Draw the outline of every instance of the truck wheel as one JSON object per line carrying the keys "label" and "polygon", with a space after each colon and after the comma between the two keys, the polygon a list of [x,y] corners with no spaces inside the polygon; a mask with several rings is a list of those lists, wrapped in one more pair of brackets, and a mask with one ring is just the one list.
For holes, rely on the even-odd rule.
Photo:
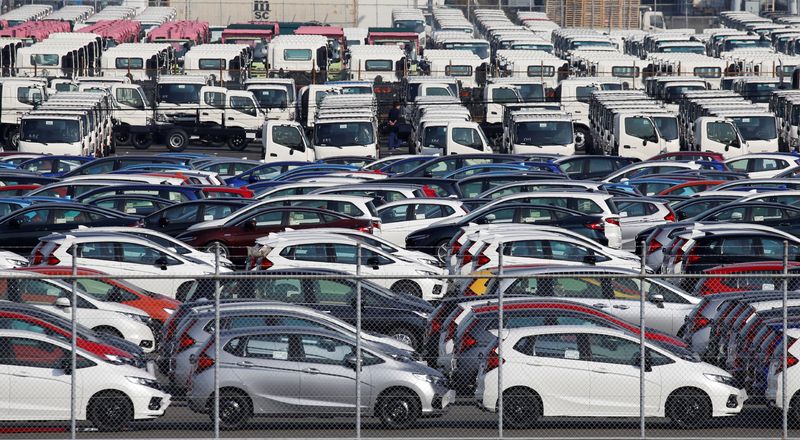
{"label": "truck wheel", "polygon": [[248,144],[248,140],[244,131],[241,132],[236,132],[229,137],[228,142],[228,146],[230,150],[237,151],[242,151],[246,148]]}
{"label": "truck wheel", "polygon": [[225,145],[226,141],[225,137],[221,135],[209,135],[205,140],[209,145],[216,148],[221,147]]}
{"label": "truck wheel", "polygon": [[9,128],[6,134],[6,138],[9,151],[17,151],[19,147],[20,136],[19,129],[15,127],[13,128]]}
{"label": "truck wheel", "polygon": [[591,136],[588,129],[581,127],[576,127],[575,132],[575,147],[576,153],[588,154],[592,154],[592,150],[591,145],[592,145]]}
{"label": "truck wheel", "polygon": [[153,141],[152,136],[148,133],[136,133],[131,135],[131,142],[134,148],[142,150],[147,149],[152,145]]}
{"label": "truck wheel", "polygon": [[122,146],[131,144],[131,135],[129,131],[119,131],[114,133],[113,138],[114,145]]}
{"label": "truck wheel", "polygon": [[180,129],[174,129],[167,133],[166,138],[166,146],[169,151],[174,152],[180,152],[186,149],[188,142],[188,134],[184,130]]}

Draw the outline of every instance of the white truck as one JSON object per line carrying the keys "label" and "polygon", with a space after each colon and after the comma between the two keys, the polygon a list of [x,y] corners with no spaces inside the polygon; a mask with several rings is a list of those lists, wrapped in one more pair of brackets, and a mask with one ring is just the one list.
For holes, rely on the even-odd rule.
{"label": "white truck", "polygon": [[275,77],[293,78],[299,86],[324,83],[327,78],[327,70],[330,58],[329,54],[328,39],[321,35],[279,35],[273,38],[268,47],[268,76]]}
{"label": "white truck", "polygon": [[47,98],[47,86],[46,81],[39,81],[34,79],[16,78],[1,78],[0,83],[0,137],[11,150],[18,148],[19,142],[19,130],[20,116],[32,110]]}
{"label": "white truck", "polygon": [[317,159],[345,156],[354,156],[379,158],[377,107],[377,101],[374,95],[327,95],[318,106],[313,132],[312,145]]}
{"label": "white truck", "polygon": [[513,112],[504,130],[502,152],[509,154],[555,154],[569,156],[575,154],[575,134],[571,116],[564,112],[541,110],[537,111],[527,110]]}

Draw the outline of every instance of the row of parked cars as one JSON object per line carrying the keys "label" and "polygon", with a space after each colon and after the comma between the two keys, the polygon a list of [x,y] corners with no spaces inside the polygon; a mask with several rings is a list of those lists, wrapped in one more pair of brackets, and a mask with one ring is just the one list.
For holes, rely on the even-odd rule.
{"label": "row of parked cars", "polygon": [[[791,354],[797,297],[790,292],[788,335],[781,329],[781,292],[784,252],[788,252],[792,273],[800,243],[795,235],[800,221],[798,181],[790,176],[800,168],[800,155],[777,153],[724,160],[711,153],[682,152],[641,162],[612,156],[519,156],[492,154],[437,156],[393,156],[376,161],[355,157],[315,163],[263,162],[189,154],[84,158],[6,153],[0,157],[0,248],[0,283],[0,358],[11,359],[2,367],[27,378],[12,385],[5,421],[68,419],[70,381],[76,379],[81,390],[78,416],[105,430],[121,429],[134,420],[163,416],[175,395],[185,396],[191,410],[213,414],[215,365],[220,367],[220,417],[224,428],[241,428],[253,415],[345,415],[353,412],[356,369],[361,359],[364,411],[389,428],[410,428],[418,418],[442,415],[458,399],[470,399],[491,412],[502,394],[507,427],[526,428],[543,416],[638,416],[639,376],[646,374],[646,416],[667,417],[681,427],[700,427],[711,418],[738,414],[747,400],[781,406],[781,345],[787,335]],[[800,411],[794,401],[800,382],[792,373],[797,360],[790,356],[786,373],[791,413]],[[78,364],[69,362],[72,308],[78,320]],[[219,359],[214,344],[217,293],[221,304]],[[359,332],[363,343],[360,357],[355,349]],[[752,273],[746,278],[727,278],[730,273]],[[659,273],[682,274],[678,278],[661,279]],[[73,264],[78,275],[73,303]],[[498,389],[498,371],[503,366],[503,385]],[[355,328],[359,308],[362,328]]]}

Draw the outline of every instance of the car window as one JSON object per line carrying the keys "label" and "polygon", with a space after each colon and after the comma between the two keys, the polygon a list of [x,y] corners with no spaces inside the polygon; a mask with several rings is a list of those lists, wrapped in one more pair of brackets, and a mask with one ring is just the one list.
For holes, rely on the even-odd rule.
{"label": "car window", "polygon": [[621,217],[633,217],[644,216],[654,213],[649,209],[653,206],[649,203],[645,202],[629,202],[617,202],[617,207],[619,211]]}
{"label": "car window", "polygon": [[733,171],[746,172],[748,168],[748,165],[750,161],[749,159],[743,159],[734,161],[727,163],[728,167]]}
{"label": "car window", "polygon": [[190,204],[188,205],[179,205],[165,210],[162,216],[173,222],[193,222],[196,220],[199,208],[199,204]]}
{"label": "car window", "polygon": [[300,344],[303,354],[299,361],[309,363],[318,363],[336,365],[342,365],[346,356],[355,353],[355,347],[349,344],[339,340],[322,336],[312,335],[302,335],[300,338]]}
{"label": "car window", "polygon": [[219,219],[229,216],[234,210],[230,205],[207,204],[202,206],[202,221],[207,221]]}
{"label": "car window", "polygon": [[525,241],[516,241],[511,243],[505,247],[505,254],[510,256],[517,257],[538,258],[545,259],[549,258],[549,253],[546,247],[546,240],[527,240]]}
{"label": "car window", "polygon": [[579,245],[572,243],[561,241],[550,240],[549,242],[551,254],[551,258],[554,260],[580,262],[584,261],[585,258],[590,255],[594,255],[596,261],[606,261],[608,258],[596,254],[584,246]]}
{"label": "car window", "polygon": [[452,129],[451,137],[454,143],[478,150],[483,150],[483,145],[482,140],[477,130],[472,128],[461,128],[457,127]]}
{"label": "car window", "polygon": [[150,247],[132,243],[120,243],[121,253],[121,262],[146,265],[155,265],[159,259],[166,261],[167,265],[174,265],[180,263],[158,250]]}
{"label": "car window", "polygon": [[29,304],[49,305],[53,305],[59,297],[71,297],[71,293],[67,289],[60,286],[43,280],[27,279],[21,279],[16,281],[6,292],[6,299],[16,302],[21,302]]}
{"label": "car window", "polygon": [[280,211],[271,211],[254,216],[255,222],[257,227],[272,226],[278,226],[282,225],[284,212]]}
{"label": "car window", "polygon": [[411,205],[406,204],[385,209],[380,212],[380,217],[383,223],[392,223],[397,222],[406,221],[408,212]]}
{"label": "car window", "polygon": [[498,209],[486,214],[481,217],[477,219],[478,223],[494,224],[495,223],[513,223],[514,219],[514,215],[516,210],[513,208],[505,208],[503,209]]}
{"label": "car window", "polygon": [[284,249],[280,254],[282,256],[289,259],[304,261],[323,262],[328,262],[326,247],[324,244],[307,244],[303,245],[291,246]]}
{"label": "car window", "polygon": [[[628,279],[619,278],[609,281],[613,290],[614,299],[619,300],[640,300],[640,281],[636,279]],[[665,302],[669,303],[686,304],[687,300],[674,292],[656,283],[645,281],[644,289],[645,289],[646,298],[650,298],[653,294],[659,294],[663,296]]]}
{"label": "car window", "polygon": [[277,360],[289,360],[289,337],[285,335],[259,335],[249,337],[244,348],[244,357]]}
{"label": "car window", "polygon": [[722,221],[743,221],[746,217],[747,211],[747,207],[734,207],[732,208],[724,209],[711,216],[711,219]]}
{"label": "car window", "polygon": [[57,369],[61,368],[61,363],[63,359],[68,359],[68,354],[67,350],[53,344],[47,342],[34,339],[22,338],[0,338],[0,363],[7,365],[21,366],[34,368],[53,369]]}
{"label": "car window", "polygon": [[323,216],[319,213],[315,212],[303,211],[293,211],[288,213],[288,226],[298,226],[318,224],[325,223]]}
{"label": "car window", "polygon": [[[132,200],[122,200],[120,211],[121,211],[127,214],[142,215],[148,215],[164,207],[159,203],[149,200],[138,200],[134,199]],[[116,201],[110,200],[111,204],[110,206],[106,206],[106,201],[95,204],[98,206],[113,209],[113,203]]]}
{"label": "car window", "polygon": [[527,350],[527,354],[537,357],[576,360],[581,360],[578,342],[578,336],[574,334],[545,334],[543,335],[538,335],[528,342]]}
{"label": "car window", "polygon": [[308,281],[292,278],[286,278],[282,279],[266,279],[256,283],[240,283],[245,285],[239,285],[234,295],[228,294],[238,298],[253,298],[275,301],[294,303],[301,303],[305,302],[304,292],[310,284]]}
{"label": "car window", "polygon": [[27,226],[42,225],[47,223],[50,210],[46,209],[34,209],[17,215],[13,218],[19,222],[20,226]]}
{"label": "car window", "polygon": [[110,261],[117,261],[115,250],[115,243],[111,242],[98,242],[96,243],[79,243],[77,246],[77,251],[78,257]]}
{"label": "car window", "polygon": [[589,345],[591,353],[591,360],[595,362],[627,365],[631,365],[636,355],[640,354],[640,345],[636,342],[610,335],[596,334],[589,334]]}
{"label": "car window", "polygon": [[352,303],[352,299],[355,298],[355,292],[353,286],[344,282],[337,280],[318,280],[316,283],[316,295],[317,303],[322,304],[345,305],[350,306]]}
{"label": "car window", "polygon": [[115,302],[119,303],[138,300],[139,297],[128,291],[122,288],[100,279],[83,278],[76,281],[79,288],[91,296],[101,301]]}
{"label": "car window", "polygon": [[276,166],[266,166],[256,169],[251,172],[251,176],[255,176],[259,180],[267,180],[271,179],[275,177],[281,173],[281,169]]}
{"label": "car window", "polygon": [[82,224],[102,220],[102,217],[94,213],[70,209],[55,209],[51,211],[52,221],[55,224]]}
{"label": "car window", "polygon": [[762,159],[756,159],[754,162],[753,171],[767,171],[785,168],[788,165],[785,161],[777,159],[769,159],[766,158]]}
{"label": "car window", "polygon": [[779,220],[784,219],[785,211],[779,208],[773,207],[753,207],[751,210],[751,217],[750,221],[759,222],[773,220]]}
{"label": "car window", "polygon": [[544,222],[554,220],[558,217],[555,214],[552,210],[537,208],[519,208],[519,223],[527,223]]}
{"label": "car window", "polygon": [[610,295],[607,295],[602,286],[600,280],[589,278],[544,278],[540,279],[532,278],[521,278],[514,281],[511,286],[507,289],[506,294],[532,295],[536,296],[553,297],[578,298],[589,298],[606,299]]}

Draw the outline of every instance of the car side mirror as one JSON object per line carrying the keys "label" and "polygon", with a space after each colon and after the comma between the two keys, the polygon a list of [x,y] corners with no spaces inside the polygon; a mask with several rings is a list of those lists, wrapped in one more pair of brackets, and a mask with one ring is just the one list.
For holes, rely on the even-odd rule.
{"label": "car side mirror", "polygon": [[494,214],[488,214],[483,219],[485,223],[490,223],[495,221],[496,219],[496,215]]}
{"label": "car side mirror", "polygon": [[255,183],[259,181],[259,180],[258,176],[254,175],[250,175],[248,178],[248,181],[251,183]]}
{"label": "car side mirror", "polygon": [[160,258],[156,259],[154,265],[161,268],[161,270],[167,270],[167,258],[165,257],[158,257]]}
{"label": "car side mirror", "polygon": [[379,259],[376,257],[369,257],[367,261],[367,265],[373,267],[371,268],[376,270],[379,269],[380,263]]}
{"label": "car side mirror", "polygon": [[583,263],[589,265],[596,265],[597,261],[597,256],[593,254],[590,254],[583,257]]}
{"label": "car side mirror", "polygon": [[17,218],[12,218],[14,219],[9,220],[8,224],[10,228],[14,229],[18,229],[20,227],[21,223]]}
{"label": "car side mirror", "polygon": [[161,227],[165,227],[169,225],[170,221],[167,217],[160,217],[158,221],[159,226]]}
{"label": "car side mirror", "polygon": [[72,364],[71,357],[65,357],[60,360],[60,369],[63,370],[64,374],[67,375],[72,375],[73,370],[72,368]]}
{"label": "car side mirror", "polygon": [[256,227],[257,223],[255,219],[249,219],[244,225],[244,230],[247,231],[252,231],[256,229]]}
{"label": "car side mirror", "polygon": [[[642,364],[640,351],[634,354],[631,360],[631,365],[636,368],[640,368]],[[644,372],[652,372],[652,364],[651,360],[649,356],[645,356],[644,365]]]}
{"label": "car side mirror", "polygon": [[653,293],[655,294],[650,294],[648,297],[648,301],[654,304],[655,304],[659,307],[663,308],[663,304],[665,300],[663,294],[657,293]]}
{"label": "car side mirror", "polygon": [[344,366],[350,368],[354,370],[356,370],[358,366],[358,359],[356,355],[357,354],[351,353],[344,356],[343,362]]}
{"label": "car side mirror", "polygon": [[65,297],[61,297],[57,298],[54,304],[56,307],[61,308],[67,308],[71,307],[71,302],[69,298]]}

